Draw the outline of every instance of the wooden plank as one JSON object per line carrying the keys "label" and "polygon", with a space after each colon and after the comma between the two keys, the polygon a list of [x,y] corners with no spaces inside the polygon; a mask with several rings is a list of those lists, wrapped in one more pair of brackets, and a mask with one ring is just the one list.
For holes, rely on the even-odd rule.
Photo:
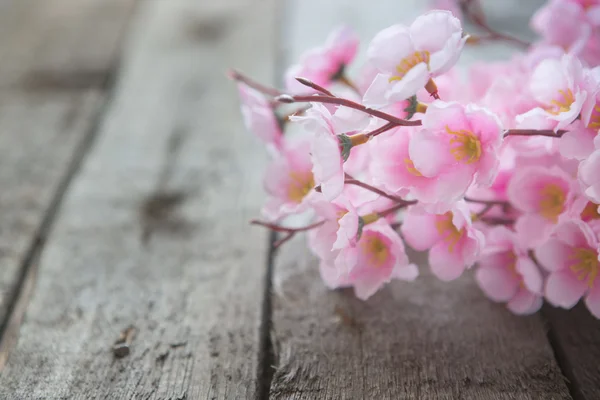
{"label": "wooden plank", "polygon": [[[68,192],[41,258],[38,283],[21,330],[19,342],[0,379],[0,398],[38,399],[79,398],[142,399],[255,398],[257,391],[259,329],[267,250],[267,233],[249,226],[247,221],[258,213],[263,197],[261,175],[267,159],[260,143],[242,128],[235,86],[224,76],[227,67],[237,67],[266,82],[273,77],[275,0],[246,1],[148,0],[140,4],[124,56],[123,67],[115,95],[92,150]],[[121,331],[132,325],[136,329],[128,356],[118,359],[111,350]]]}
{"label": "wooden plank", "polygon": [[[0,184],[3,189],[0,198],[0,266],[0,332],[6,325],[7,312],[14,304],[19,285],[31,260],[31,255],[40,244],[50,221],[49,212],[54,206],[70,174],[90,139],[96,117],[101,110],[105,97],[104,87],[116,60],[118,43],[134,4],[134,0],[11,0],[0,4],[0,58],[2,62],[0,73]],[[6,340],[0,350],[0,360],[6,357]],[[88,74],[92,61],[96,66],[93,78]],[[75,88],[72,79],[79,79]]]}
{"label": "wooden plank", "polygon": [[[282,249],[275,262],[273,308],[273,332],[276,364],[270,392],[272,399],[427,399],[431,398],[450,399],[565,399],[570,397],[539,316],[519,317],[510,314],[503,306],[494,304],[484,297],[469,274],[451,283],[442,283],[428,272],[425,256],[413,254],[411,258],[421,266],[422,276],[414,283],[393,282],[366,302],[355,299],[351,291],[328,291],[318,277],[316,260],[310,256],[302,240],[297,240]],[[289,42],[288,55],[294,58],[307,47],[320,43],[331,28],[343,21],[357,29],[362,38],[370,38],[376,31],[399,21],[409,21],[423,11],[424,3],[418,0],[373,2],[339,0],[327,2],[302,0],[294,2],[286,12],[290,17],[288,28]],[[485,58],[492,52],[498,57],[509,53],[508,47],[497,45],[478,53]],[[477,54],[470,50],[464,62],[474,59]],[[517,3],[503,2],[509,11]],[[521,16],[521,25],[526,26],[525,19]]]}
{"label": "wooden plank", "polygon": [[582,302],[573,309],[569,311],[548,306],[544,307],[543,312],[548,321],[549,333],[559,361],[569,381],[572,394],[576,400],[594,400],[600,398],[600,365],[598,361],[600,357],[600,322],[591,315]]}

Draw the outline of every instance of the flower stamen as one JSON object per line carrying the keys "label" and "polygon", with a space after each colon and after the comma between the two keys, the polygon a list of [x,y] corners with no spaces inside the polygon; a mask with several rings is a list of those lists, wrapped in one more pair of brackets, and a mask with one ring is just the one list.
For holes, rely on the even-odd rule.
{"label": "flower stamen", "polygon": [[450,140],[450,146],[451,144],[450,152],[457,161],[462,161],[469,164],[479,161],[482,155],[481,142],[471,131],[463,130],[455,131],[451,130],[449,126],[446,126],[446,132],[453,136]]}
{"label": "flower stamen", "polygon": [[424,62],[429,70],[429,65],[430,55],[429,51],[417,51],[402,60],[396,67],[397,74],[390,77],[389,82],[399,81],[403,79],[407,75],[409,71],[417,65]]}
{"label": "flower stamen", "polygon": [[570,270],[574,273],[578,280],[583,281],[587,280],[588,286],[591,290],[598,275],[600,267],[600,263],[598,260],[598,256],[595,251],[585,248],[575,248],[570,259],[576,262],[570,266]]}
{"label": "flower stamen", "polygon": [[562,187],[554,183],[550,183],[543,186],[540,191],[540,197],[539,206],[541,215],[554,223],[558,223],[558,216],[563,212],[566,199],[566,194]]}

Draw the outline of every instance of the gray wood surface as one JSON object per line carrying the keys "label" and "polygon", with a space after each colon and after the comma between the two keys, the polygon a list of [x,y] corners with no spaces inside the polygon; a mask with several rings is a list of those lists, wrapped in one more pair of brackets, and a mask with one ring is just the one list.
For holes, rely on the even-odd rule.
{"label": "gray wood surface", "polygon": [[[20,331],[19,342],[0,378],[1,399],[199,399],[252,399],[257,394],[258,352],[268,233],[249,226],[247,221],[258,213],[263,197],[261,175],[267,159],[261,145],[242,128],[235,86],[224,77],[227,67],[237,67],[266,82],[273,78],[275,0],[204,1],[190,0],[147,0],[140,3],[127,43],[115,94],[90,153],[66,195],[41,258],[37,284]],[[116,359],[110,348],[128,326],[136,328],[129,355]]]}
{"label": "gray wood surface", "polygon": [[[276,258],[273,285],[273,340],[275,352],[275,367],[270,394],[273,399],[514,399],[566,399],[570,397],[539,316],[519,317],[510,314],[503,306],[493,304],[480,292],[469,274],[452,283],[442,283],[428,273],[424,255],[413,255],[421,267],[422,275],[415,283],[394,282],[366,302],[359,301],[348,291],[327,291],[317,273],[317,261],[308,254],[303,240],[297,240],[283,248]],[[331,28],[344,21],[358,30],[362,38],[369,39],[377,30],[399,21],[409,21],[422,11],[425,1],[386,1],[378,2],[297,0],[286,12],[289,18],[287,60],[294,59],[305,49],[321,42]],[[479,53],[483,57],[507,55],[510,50],[504,46],[495,46]],[[464,62],[475,59],[479,50],[469,50]]]}
{"label": "gray wood surface", "polygon": [[591,400],[600,399],[600,351],[600,321],[593,317],[582,302],[571,310],[566,310],[545,306],[542,312],[548,321],[549,332],[557,357],[568,380],[575,400]]}
{"label": "gray wood surface", "polygon": [[[100,114],[106,95],[105,87],[116,62],[117,47],[134,3],[129,0],[7,0],[0,3],[0,131],[0,210],[0,328],[6,326],[7,310],[13,306],[18,285],[25,275],[25,270],[33,261],[32,256],[43,241],[50,223],[55,200],[59,198],[71,171],[84,151],[92,135],[96,117]],[[0,359],[5,359],[7,345],[10,334],[6,334],[0,350]]]}

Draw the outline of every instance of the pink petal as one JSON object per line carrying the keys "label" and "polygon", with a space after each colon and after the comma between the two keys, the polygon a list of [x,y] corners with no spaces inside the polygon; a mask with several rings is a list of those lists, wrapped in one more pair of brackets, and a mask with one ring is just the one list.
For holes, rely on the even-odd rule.
{"label": "pink petal", "polygon": [[536,259],[547,271],[553,272],[568,268],[573,249],[565,243],[554,238],[551,238],[539,247],[534,250]]}
{"label": "pink petal", "polygon": [[593,287],[589,292],[585,299],[585,303],[590,312],[597,318],[600,319],[600,283],[597,279]]}
{"label": "pink petal", "polygon": [[508,309],[515,314],[520,315],[529,315],[534,313],[538,311],[541,307],[543,303],[543,298],[539,295],[533,294],[522,287],[517,293],[507,304]]}
{"label": "pink petal", "polygon": [[465,261],[462,257],[461,253],[455,249],[451,253],[449,250],[449,243],[441,241],[432,247],[429,253],[429,262],[431,270],[438,278],[444,281],[450,281],[456,279],[461,275],[465,268]]}
{"label": "pink petal", "polygon": [[396,70],[396,66],[406,57],[414,53],[415,49],[412,42],[408,28],[399,24],[388,27],[379,32],[373,39],[369,45],[367,52],[368,60],[382,72],[388,73],[392,73]]}
{"label": "pink petal", "polygon": [[497,302],[505,302],[511,299],[516,293],[519,285],[519,281],[512,274],[508,269],[508,265],[499,268],[495,267],[487,267],[484,263],[476,272],[476,279],[480,287],[489,298]]}
{"label": "pink petal", "polygon": [[440,239],[440,235],[436,227],[436,216],[431,214],[419,214],[413,211],[409,210],[404,217],[404,220],[401,229],[402,234],[407,243],[415,250],[422,251],[430,248]]}
{"label": "pink petal", "polygon": [[547,279],[545,290],[545,296],[548,301],[555,306],[570,309],[578,302],[585,292],[587,288],[587,282],[578,280],[570,271],[561,271],[557,272],[553,272]]}
{"label": "pink petal", "polygon": [[529,257],[519,257],[516,264],[516,270],[522,277],[525,285],[528,290],[533,293],[541,295],[543,290],[543,279],[542,275],[537,266]]}

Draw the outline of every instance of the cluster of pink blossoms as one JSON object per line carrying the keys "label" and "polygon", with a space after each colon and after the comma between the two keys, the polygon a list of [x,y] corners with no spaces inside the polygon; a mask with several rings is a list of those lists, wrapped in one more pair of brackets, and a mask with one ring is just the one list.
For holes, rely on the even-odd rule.
{"label": "cluster of pink blossoms", "polygon": [[[346,27],[334,31],[323,46],[308,51],[287,73],[285,91],[265,87],[234,71],[231,76],[238,82],[244,119],[248,129],[266,143],[273,158],[264,180],[268,197],[261,221],[254,222],[282,233],[278,246],[299,232],[307,232],[310,250],[320,259],[320,273],[328,288],[353,287],[357,296],[365,300],[392,279],[411,281],[419,276],[419,268],[410,262],[405,246],[428,253],[430,270],[437,278],[450,282],[472,268],[477,282],[489,299],[504,303],[515,314],[529,314],[538,311],[544,299],[554,306],[572,308],[582,297],[591,313],[600,319],[600,43],[600,0],[552,0],[532,17],[532,25],[543,37],[509,61],[471,65],[465,81],[454,68],[464,47],[472,42],[482,46],[484,41],[508,39],[486,27],[489,35],[478,38],[463,32],[461,20],[446,10],[434,10],[419,17],[409,26],[397,24],[380,31],[366,47],[367,62],[353,81],[346,73],[358,50],[358,37]],[[302,227],[291,227],[288,217],[300,214],[307,220]],[[463,11],[473,2],[463,0]]]}

